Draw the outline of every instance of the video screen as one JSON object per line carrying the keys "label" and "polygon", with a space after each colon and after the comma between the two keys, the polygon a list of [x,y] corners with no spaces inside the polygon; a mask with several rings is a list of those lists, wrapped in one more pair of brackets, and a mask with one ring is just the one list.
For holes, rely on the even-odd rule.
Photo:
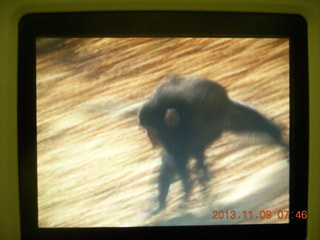
{"label": "video screen", "polygon": [[[38,178],[38,220],[40,228],[109,227],[170,226],[289,223],[289,113],[289,39],[284,38],[53,38],[37,38],[36,47],[37,170]],[[147,106],[155,106],[155,102],[164,108],[161,116],[157,108],[149,117],[160,123],[151,129],[143,123],[145,119],[142,110]],[[171,102],[176,101],[185,106],[183,113],[178,104],[168,108],[165,102],[168,94]],[[215,91],[215,87],[219,90],[228,103],[219,100]],[[203,155],[197,152],[202,145]],[[218,110],[210,112],[211,106]],[[204,101],[193,100],[203,97]],[[172,132],[181,136],[170,135]]]}

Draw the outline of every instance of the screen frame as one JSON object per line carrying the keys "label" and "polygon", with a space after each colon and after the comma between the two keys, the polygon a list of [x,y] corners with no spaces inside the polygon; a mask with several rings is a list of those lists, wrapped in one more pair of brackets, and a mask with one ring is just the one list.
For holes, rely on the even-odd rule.
{"label": "screen frame", "polygon": [[38,228],[37,203],[37,164],[36,99],[36,64],[35,45],[37,37],[175,37],[284,37],[290,39],[290,211],[294,212],[307,210],[308,168],[309,115],[307,33],[307,23],[300,15],[249,13],[203,12],[161,11],[147,11],[127,12],[54,13],[30,14],[21,18],[19,26],[18,85],[18,148],[21,226],[23,239],[67,239],[75,237],[79,239],[97,239],[105,237],[116,238],[136,235],[144,239],[178,234],[182,237],[193,235],[198,237],[215,236],[223,236],[228,239],[233,237],[250,239],[263,238],[281,238],[291,236],[306,238],[306,220],[294,218],[287,224],[238,225],[177,227],[143,227],[121,228]]}

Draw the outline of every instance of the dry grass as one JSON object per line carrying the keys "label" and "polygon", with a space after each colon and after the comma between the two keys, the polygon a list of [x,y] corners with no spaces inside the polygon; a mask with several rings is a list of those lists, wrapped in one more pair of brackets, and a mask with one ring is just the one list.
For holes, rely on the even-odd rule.
{"label": "dry grass", "polygon": [[[175,74],[180,75],[203,76],[214,80],[226,87],[232,99],[246,102],[283,127],[287,136],[289,127],[289,56],[287,39],[156,39],[138,38],[134,39],[96,38],[86,39],[40,39],[37,43],[37,97],[39,225],[43,227],[85,227],[198,224],[259,223],[288,222],[276,217],[277,211],[289,209],[288,182],[289,167],[285,155],[280,148],[247,136],[238,136],[226,134],[207,151],[207,160],[212,177],[210,183],[210,192],[204,196],[199,185],[195,184],[187,209],[180,210],[179,206],[182,197],[181,184],[178,180],[170,188],[167,210],[157,216],[149,217],[147,212],[154,207],[157,193],[157,177],[160,161],[159,150],[152,148],[143,130],[138,127],[136,116],[137,110],[143,100],[152,93],[164,76]],[[242,217],[234,219],[211,219],[213,210],[234,210]],[[261,210],[272,210],[274,218],[262,220],[255,218]],[[244,220],[241,214],[243,210],[254,211],[254,218]]]}

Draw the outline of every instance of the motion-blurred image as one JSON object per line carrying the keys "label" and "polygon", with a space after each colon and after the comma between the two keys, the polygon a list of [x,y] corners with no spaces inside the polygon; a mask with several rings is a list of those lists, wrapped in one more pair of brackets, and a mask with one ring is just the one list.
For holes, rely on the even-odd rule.
{"label": "motion-blurred image", "polygon": [[280,38],[38,38],[37,43],[36,61],[37,98],[38,219],[40,227],[123,227],[146,226],[248,224],[288,223],[289,199],[289,155],[288,150],[289,128],[289,40]]}

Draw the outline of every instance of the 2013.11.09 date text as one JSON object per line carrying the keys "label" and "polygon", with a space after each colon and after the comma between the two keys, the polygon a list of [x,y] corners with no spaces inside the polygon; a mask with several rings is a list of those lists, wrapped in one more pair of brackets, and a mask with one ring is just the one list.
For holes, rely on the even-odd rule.
{"label": "2013.11.09 date text", "polygon": [[212,219],[241,219],[245,220],[250,219],[269,219],[273,218],[282,219],[307,219],[308,215],[306,210],[298,211],[281,210],[277,212],[273,213],[273,212],[269,210],[265,210],[257,211],[255,212],[251,210],[249,211],[245,210],[241,212],[239,212],[235,210],[226,211],[220,210],[215,210],[213,211],[212,212]]}

